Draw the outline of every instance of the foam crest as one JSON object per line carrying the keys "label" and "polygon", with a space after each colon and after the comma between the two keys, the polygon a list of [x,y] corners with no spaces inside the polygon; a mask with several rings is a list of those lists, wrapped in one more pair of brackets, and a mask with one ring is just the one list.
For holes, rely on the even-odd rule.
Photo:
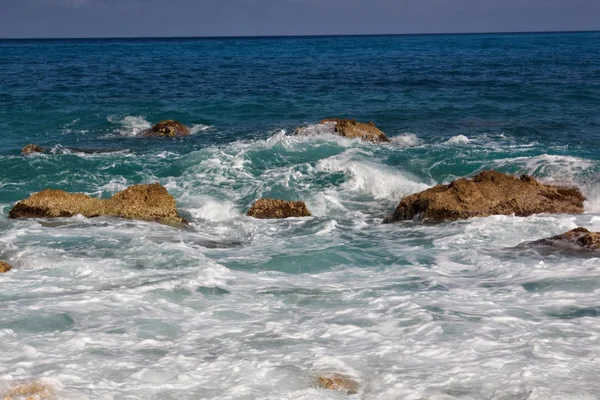
{"label": "foam crest", "polygon": [[416,134],[410,133],[406,133],[398,136],[390,137],[390,140],[393,145],[400,147],[411,147],[418,146],[422,144],[422,140],[418,138]]}
{"label": "foam crest", "polygon": [[191,134],[195,134],[200,132],[204,132],[213,128],[212,126],[208,125],[199,124],[195,124],[191,126],[190,129]]}
{"label": "foam crest", "polygon": [[460,134],[462,135],[457,135],[452,137],[448,140],[444,143],[446,144],[451,145],[463,145],[468,144],[472,141],[469,138],[464,135]]}
{"label": "foam crest", "polygon": [[199,204],[202,206],[195,208],[187,208],[187,211],[191,213],[195,219],[201,219],[214,222],[218,222],[232,219],[240,216],[240,214],[235,203],[228,200],[220,200],[206,196],[198,196],[192,200],[188,198],[188,203]]}
{"label": "foam crest", "polygon": [[148,121],[142,116],[126,116],[122,118],[115,116],[109,116],[107,119],[109,122],[120,125],[119,133],[126,136],[135,136],[144,130],[152,127],[152,124]]}
{"label": "foam crest", "polygon": [[593,167],[594,163],[592,161],[572,156],[543,154],[543,155],[528,157],[519,157],[499,159],[492,161],[494,165],[499,167],[510,166],[519,166],[520,170],[524,173],[538,177],[544,178],[544,180],[551,182],[574,182],[581,173]]}
{"label": "foam crest", "polygon": [[352,177],[342,185],[342,188],[352,191],[367,193],[371,195],[376,199],[396,200],[407,195],[421,191],[429,186],[419,182],[409,174],[404,172],[401,173],[389,167],[368,162],[364,162],[352,161],[350,155],[346,153],[342,155],[322,160],[317,163],[317,169],[330,172],[344,172]]}
{"label": "foam crest", "polygon": [[272,149],[280,146],[281,147],[290,150],[302,151],[305,149],[300,145],[317,145],[327,143],[335,144],[343,148],[355,147],[363,144],[370,145],[370,143],[357,139],[351,139],[331,133],[327,134],[310,134],[306,135],[302,134],[288,134],[286,130],[282,130],[277,132],[265,140],[258,140],[249,144],[253,149],[265,148]]}

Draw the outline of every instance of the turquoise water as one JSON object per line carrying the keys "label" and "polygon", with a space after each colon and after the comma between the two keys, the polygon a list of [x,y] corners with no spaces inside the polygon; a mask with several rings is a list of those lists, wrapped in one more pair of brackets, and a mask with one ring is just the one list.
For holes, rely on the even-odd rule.
{"label": "turquoise water", "polygon": [[[52,387],[61,399],[333,399],[347,396],[315,388],[316,377],[324,373],[344,373],[360,383],[360,399],[590,399],[599,397],[600,346],[600,258],[509,249],[525,241],[543,238],[581,226],[600,232],[600,33],[554,34],[207,39],[0,41],[0,257],[16,268],[0,277],[0,394],[17,383],[39,380]],[[578,185],[588,198],[583,215],[497,216],[432,226],[409,223],[380,224],[403,196],[489,168],[512,173],[529,173],[545,182]],[[187,230],[152,223],[111,219],[7,220],[8,211],[17,201],[47,187],[107,197],[133,184],[159,182],[175,196],[180,211],[192,222]],[[381,146],[333,136],[295,137],[293,130],[331,115],[375,122],[393,141]],[[276,221],[253,220],[244,214],[260,196],[305,200],[314,217]],[[193,136],[175,139],[142,138],[138,132],[167,117],[192,127]],[[19,149],[32,142],[50,149],[50,154],[22,157]],[[110,151],[95,155],[68,149],[75,147]]]}

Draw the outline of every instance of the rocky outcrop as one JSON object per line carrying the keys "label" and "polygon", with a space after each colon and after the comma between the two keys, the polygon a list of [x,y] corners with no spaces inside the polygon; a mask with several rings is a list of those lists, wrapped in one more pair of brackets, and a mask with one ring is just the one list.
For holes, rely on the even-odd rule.
{"label": "rocky outcrop", "polygon": [[408,196],[402,199],[393,214],[384,219],[384,223],[388,223],[407,220],[419,220],[425,222],[451,221],[473,217],[483,217],[493,215],[508,215],[527,216],[540,213],[567,213],[572,214],[584,212],[583,203],[585,199],[578,188],[568,187],[562,187],[542,184],[530,176],[524,175],[519,178],[494,171],[484,171],[469,179],[464,178],[456,180],[447,185],[438,185],[419,193]]}
{"label": "rocky outcrop", "polygon": [[530,247],[543,246],[554,247],[558,249],[563,248],[570,248],[574,250],[600,251],[600,233],[590,231],[584,228],[580,227],[568,232],[552,237],[526,243],[526,246],[520,245],[522,247]]}
{"label": "rocky outcrop", "polygon": [[376,127],[373,122],[365,123],[358,122],[352,119],[327,118],[321,121],[319,124],[296,129],[295,134],[307,136],[307,135],[324,134],[335,134],[349,138],[358,138],[375,143],[389,142],[390,141],[384,133]]}
{"label": "rocky outcrop", "polygon": [[341,375],[337,374],[322,376],[318,377],[318,387],[325,389],[332,390],[336,390],[344,392],[349,395],[358,393],[359,388],[359,384],[357,382],[346,376]]}
{"label": "rocky outcrop", "polygon": [[10,271],[12,268],[8,263],[1,261],[0,262],[0,273],[4,273]]}
{"label": "rocky outcrop", "polygon": [[9,218],[42,218],[69,217],[80,214],[89,218],[101,216],[112,216],[130,219],[157,221],[165,223],[185,223],[184,219],[177,213],[175,199],[159,183],[134,185],[108,199],[97,199],[80,193],[72,194],[61,190],[45,189],[16,204],[9,214]]}
{"label": "rocky outcrop", "polygon": [[44,151],[45,150],[41,147],[37,145],[33,144],[28,144],[21,150],[21,154],[23,155],[27,155],[35,153],[43,153]]}
{"label": "rocky outcrop", "polygon": [[177,121],[171,120],[165,120],[159,122],[151,128],[145,130],[140,133],[142,136],[151,137],[170,137],[187,136],[191,134],[191,132],[189,128]]}
{"label": "rocky outcrop", "polygon": [[280,219],[294,217],[304,217],[311,216],[310,212],[303,201],[289,201],[274,199],[266,199],[262,198],[255,202],[246,215],[256,218],[263,219]]}

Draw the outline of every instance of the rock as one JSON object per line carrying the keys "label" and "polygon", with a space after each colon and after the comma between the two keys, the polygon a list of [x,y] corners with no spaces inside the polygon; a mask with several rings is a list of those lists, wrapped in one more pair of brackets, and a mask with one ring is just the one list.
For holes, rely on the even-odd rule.
{"label": "rock", "polygon": [[447,185],[438,185],[419,193],[408,196],[402,199],[393,214],[384,219],[384,223],[388,223],[407,220],[419,220],[426,222],[450,221],[475,217],[483,217],[493,215],[508,215],[527,216],[540,213],[582,213],[585,198],[577,188],[546,185],[540,183],[528,175],[524,175],[519,178],[494,171],[483,171],[471,179],[464,178],[456,180]]}
{"label": "rock", "polygon": [[384,133],[376,127],[374,123],[370,122],[367,124],[350,119],[327,118],[321,121],[319,124],[296,129],[295,134],[298,135],[330,134],[335,134],[349,138],[358,138],[375,143],[389,142],[390,141]]}
{"label": "rock", "polygon": [[559,248],[567,248],[569,247],[576,250],[600,251],[600,233],[590,231],[584,228],[580,227],[568,232],[552,237],[526,243],[526,247],[549,246]]}
{"label": "rock", "polygon": [[5,273],[11,270],[12,268],[8,263],[1,261],[0,262],[0,273]]}
{"label": "rock", "polygon": [[142,136],[151,137],[170,137],[187,136],[191,134],[190,129],[185,126],[178,121],[170,120],[165,120],[159,122],[151,128],[145,130],[140,133]]}
{"label": "rock", "polygon": [[8,392],[3,398],[3,400],[19,400],[23,399],[28,400],[44,400],[55,399],[55,395],[53,390],[50,386],[37,382],[32,383],[24,384],[15,387]]}
{"label": "rock", "polygon": [[23,155],[27,155],[35,153],[43,153],[44,151],[45,150],[41,147],[37,145],[33,144],[28,144],[21,150],[21,154]]}
{"label": "rock", "polygon": [[255,202],[246,215],[256,218],[263,219],[278,219],[294,217],[304,217],[311,216],[310,212],[303,201],[289,201],[273,199],[266,199],[262,198]]}
{"label": "rock", "polygon": [[9,218],[41,218],[70,217],[80,214],[90,218],[101,216],[112,216],[130,219],[157,221],[165,223],[183,223],[187,222],[177,213],[175,199],[159,183],[134,185],[108,199],[93,198],[81,193],[72,194],[64,191],[52,189],[45,189],[16,204],[9,214]]}
{"label": "rock", "polygon": [[338,374],[332,374],[334,375],[320,376],[318,379],[318,387],[323,389],[334,390],[342,391],[349,395],[358,393],[359,385],[357,382],[348,377]]}

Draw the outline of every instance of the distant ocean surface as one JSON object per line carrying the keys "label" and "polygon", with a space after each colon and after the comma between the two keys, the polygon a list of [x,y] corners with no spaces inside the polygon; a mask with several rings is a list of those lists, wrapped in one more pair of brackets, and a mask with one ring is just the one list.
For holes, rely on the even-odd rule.
{"label": "distant ocean surface", "polygon": [[[600,257],[563,254],[546,255],[512,248],[524,242],[562,233],[579,226],[600,232],[600,33],[271,38],[108,40],[0,40],[0,258],[15,267],[0,277],[0,396],[21,382],[40,382],[52,388],[58,399],[426,399],[600,399]],[[436,225],[408,223],[380,224],[404,196],[487,169],[532,175],[544,182],[577,185],[587,197],[583,215],[494,216]],[[47,187],[107,197],[136,183],[164,184],[190,222],[190,229],[113,218],[40,220],[8,220],[8,213],[16,202]],[[393,141],[388,144],[375,144],[333,136],[294,137],[294,129],[327,117],[346,117],[375,122]],[[260,197],[305,200],[314,217],[269,221],[244,216],[251,204]],[[162,119],[176,119],[192,128],[192,136],[178,139],[142,138],[138,133]],[[317,388],[317,377],[331,372],[349,376],[361,386],[352,396]],[[30,142],[51,150],[49,154],[22,157],[19,150]],[[85,154],[72,147],[111,150],[101,154]]]}

